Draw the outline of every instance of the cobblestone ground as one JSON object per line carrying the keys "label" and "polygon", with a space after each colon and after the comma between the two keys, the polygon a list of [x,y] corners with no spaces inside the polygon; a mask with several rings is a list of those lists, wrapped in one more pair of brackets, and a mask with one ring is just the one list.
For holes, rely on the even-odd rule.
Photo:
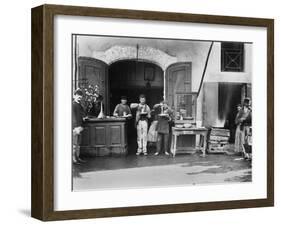
{"label": "cobblestone ground", "polygon": [[154,156],[152,152],[145,156],[139,156],[131,155],[124,157],[99,157],[87,159],[85,163],[73,166],[73,190],[86,190],[108,188],[123,188],[161,186],[191,185],[212,184],[250,182],[252,179],[251,162],[245,160],[240,156],[234,155],[231,150],[226,154],[210,154],[203,157],[199,154],[180,154],[175,157],[163,155]]}

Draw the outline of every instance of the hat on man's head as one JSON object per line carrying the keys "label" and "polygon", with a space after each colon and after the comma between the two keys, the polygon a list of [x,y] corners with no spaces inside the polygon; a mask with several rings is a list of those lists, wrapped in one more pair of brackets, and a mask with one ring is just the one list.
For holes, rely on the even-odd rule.
{"label": "hat on man's head", "polygon": [[127,100],[127,97],[125,96],[121,96],[121,100]]}
{"label": "hat on man's head", "polygon": [[74,95],[84,96],[83,95],[83,94],[82,90],[78,88],[74,93]]}
{"label": "hat on man's head", "polygon": [[139,98],[145,98],[147,97],[143,94],[141,94],[140,93]]}
{"label": "hat on man's head", "polygon": [[249,106],[250,104],[250,98],[245,98],[243,102],[243,106]]}

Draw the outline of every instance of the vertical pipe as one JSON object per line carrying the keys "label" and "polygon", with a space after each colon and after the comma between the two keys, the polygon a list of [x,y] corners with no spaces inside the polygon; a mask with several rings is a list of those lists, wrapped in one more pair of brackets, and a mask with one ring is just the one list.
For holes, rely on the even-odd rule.
{"label": "vertical pipe", "polygon": [[212,41],[210,46],[209,49],[206,59],[203,72],[199,87],[197,94],[197,96],[199,96],[202,86],[206,72],[206,70],[208,63],[210,55],[214,42],[215,41]]}

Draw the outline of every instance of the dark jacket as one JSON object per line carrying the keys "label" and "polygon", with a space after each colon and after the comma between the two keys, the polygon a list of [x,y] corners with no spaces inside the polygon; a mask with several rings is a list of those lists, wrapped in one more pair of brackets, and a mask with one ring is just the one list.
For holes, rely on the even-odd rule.
{"label": "dark jacket", "polygon": [[74,101],[73,100],[72,107],[72,128],[78,127],[83,125],[83,117],[85,117],[85,112],[81,104]]}
{"label": "dark jacket", "polygon": [[172,110],[169,108],[164,109],[164,113],[168,114],[168,116],[159,116],[159,115],[161,112],[161,106],[157,104],[153,107],[153,113],[154,111],[155,118],[158,122],[156,128],[156,130],[158,133],[169,134],[170,126],[171,121],[172,123]]}

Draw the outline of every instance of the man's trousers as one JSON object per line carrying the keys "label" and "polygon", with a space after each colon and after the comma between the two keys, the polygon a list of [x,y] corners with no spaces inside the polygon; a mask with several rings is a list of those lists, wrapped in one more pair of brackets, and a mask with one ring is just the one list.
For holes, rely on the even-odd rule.
{"label": "man's trousers", "polygon": [[147,153],[147,138],[148,126],[148,122],[145,120],[139,120],[137,126],[137,138],[138,148],[137,153],[142,153],[140,152]]}

